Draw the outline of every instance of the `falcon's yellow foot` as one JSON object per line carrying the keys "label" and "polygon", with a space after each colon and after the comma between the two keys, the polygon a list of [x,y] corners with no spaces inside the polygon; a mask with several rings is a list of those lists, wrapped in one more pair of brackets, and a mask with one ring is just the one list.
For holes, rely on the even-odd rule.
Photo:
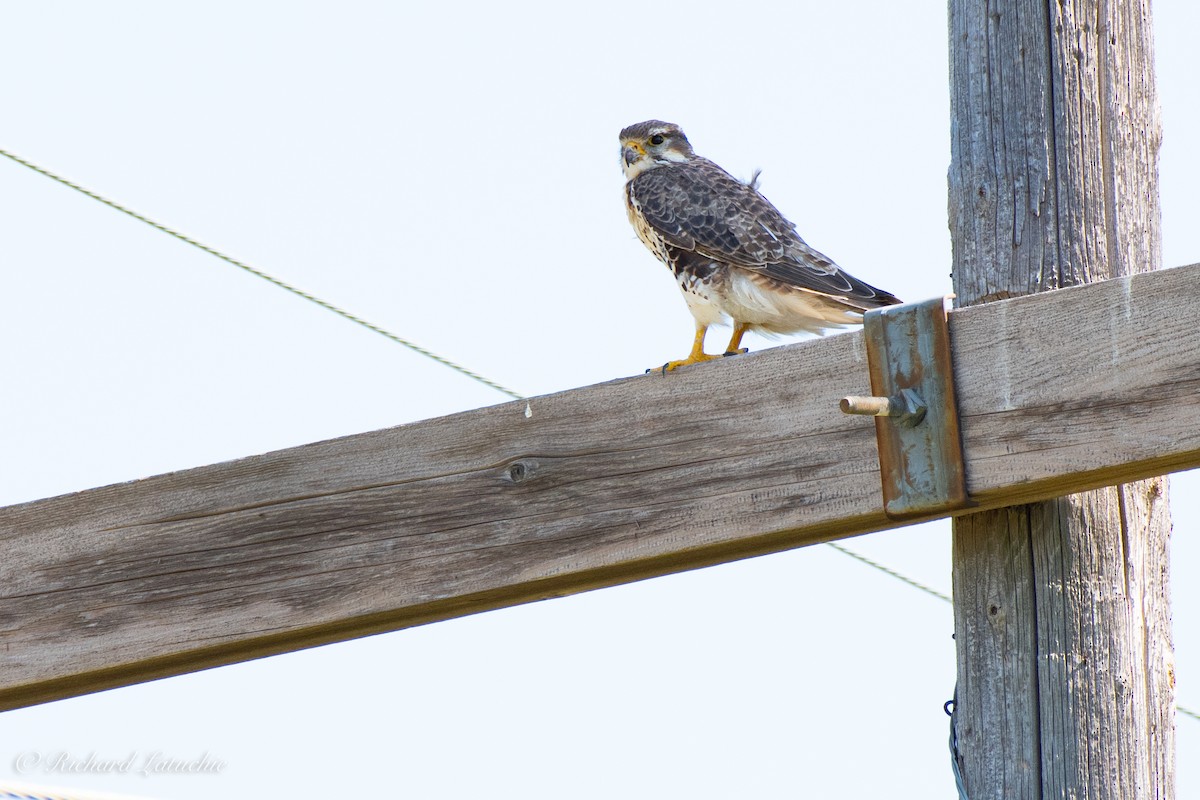
{"label": "falcon's yellow foot", "polygon": [[748,353],[749,352],[748,348],[742,348],[738,349],[732,350],[728,350],[722,355],[725,357]]}
{"label": "falcon's yellow foot", "polygon": [[707,326],[697,324],[692,350],[687,358],[666,363],[660,368],[663,375],[680,367],[712,360],[721,357],[704,353],[703,346]]}
{"label": "falcon's yellow foot", "polygon": [[670,361],[661,367],[664,376],[666,372],[672,371],[680,367],[689,365],[718,359],[721,356],[711,355],[702,351],[698,353],[694,352],[684,359],[680,360]]}

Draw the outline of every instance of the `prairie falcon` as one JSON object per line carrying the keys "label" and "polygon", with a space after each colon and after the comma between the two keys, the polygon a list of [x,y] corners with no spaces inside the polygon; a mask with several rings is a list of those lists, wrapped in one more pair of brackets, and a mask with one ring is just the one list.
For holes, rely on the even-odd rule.
{"label": "prairie falcon", "polygon": [[864,311],[902,301],[853,277],[802,240],[791,223],[751,184],[739,181],[716,164],[696,154],[679,125],[651,119],[625,128],[620,134],[627,214],[639,238],[674,274],[697,326],[690,356],[664,365],[664,371],[719,357],[703,352],[706,328],[729,317],[734,331],[724,355],[746,352],[739,347],[746,330],[773,333],[815,332],[861,323]]}

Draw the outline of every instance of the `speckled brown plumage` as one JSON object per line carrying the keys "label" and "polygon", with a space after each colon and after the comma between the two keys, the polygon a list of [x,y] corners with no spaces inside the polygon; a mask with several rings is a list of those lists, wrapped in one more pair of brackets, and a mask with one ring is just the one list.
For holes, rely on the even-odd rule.
{"label": "speckled brown plumage", "polygon": [[833,261],[805,243],[788,220],[752,186],[738,180],[716,164],[695,154],[679,126],[652,119],[621,131],[622,162],[626,177],[626,202],[629,219],[642,242],[674,272],[697,324],[697,339],[690,358],[666,365],[670,368],[711,358],[702,352],[703,335],[708,325],[730,318],[734,324],[734,337],[727,352],[738,352],[742,331],[749,329],[771,333],[814,332],[860,322],[862,311],[899,302],[893,295],[869,285],[840,269]]}

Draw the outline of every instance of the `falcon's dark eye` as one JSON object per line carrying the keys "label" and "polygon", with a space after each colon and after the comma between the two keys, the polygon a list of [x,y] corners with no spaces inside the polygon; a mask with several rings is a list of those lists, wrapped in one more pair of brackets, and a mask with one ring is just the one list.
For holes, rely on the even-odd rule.
{"label": "falcon's dark eye", "polygon": [[663,144],[665,140],[664,136],[660,134],[653,134],[649,139],[650,143],[655,146]]}

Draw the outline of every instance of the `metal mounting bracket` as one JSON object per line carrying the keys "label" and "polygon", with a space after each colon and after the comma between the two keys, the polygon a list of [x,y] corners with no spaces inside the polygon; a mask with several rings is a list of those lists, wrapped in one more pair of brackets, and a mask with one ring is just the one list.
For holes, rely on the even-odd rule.
{"label": "metal mounting bracket", "polygon": [[952,296],[915,303],[884,307],[866,312],[864,319],[864,335],[873,397],[846,397],[839,402],[844,413],[875,416],[885,514],[897,520],[971,506],[967,493],[949,340],[947,314]]}

